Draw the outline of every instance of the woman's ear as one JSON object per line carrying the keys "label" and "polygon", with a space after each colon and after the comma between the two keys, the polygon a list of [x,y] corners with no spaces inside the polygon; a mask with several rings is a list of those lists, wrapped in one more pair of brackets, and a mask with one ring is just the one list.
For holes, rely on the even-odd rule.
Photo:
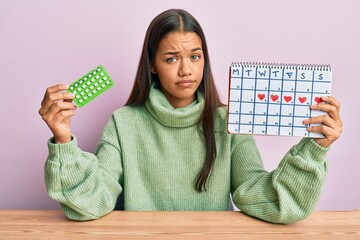
{"label": "woman's ear", "polygon": [[153,74],[156,74],[157,73],[155,68],[152,64],[150,69]]}

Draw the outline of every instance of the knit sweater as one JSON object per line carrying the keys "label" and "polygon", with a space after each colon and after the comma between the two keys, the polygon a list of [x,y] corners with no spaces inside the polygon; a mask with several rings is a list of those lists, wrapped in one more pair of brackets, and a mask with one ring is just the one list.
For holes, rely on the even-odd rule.
{"label": "knit sweater", "polygon": [[175,210],[229,210],[230,193],[234,203],[244,213],[270,222],[287,224],[307,217],[315,207],[319,199],[326,175],[327,165],[325,158],[327,150],[308,138],[304,138],[287,152],[276,170],[268,172],[264,169],[260,154],[252,135],[231,135],[226,132],[227,107],[219,107],[216,115],[215,133],[217,156],[206,186],[207,190],[202,192],[195,191],[196,178],[203,165],[205,157],[205,147],[202,127],[198,121],[204,107],[204,99],[201,93],[197,91],[197,98],[193,103],[183,108],[174,109],[160,90],[153,86],[150,91],[148,99],[143,106],[125,106],[115,111],[104,129],[94,154],[82,151],[77,144],[77,139],[74,135],[71,142],[63,144],[54,144],[52,140],[48,141],[49,154],[45,166],[45,182],[50,197],[59,202],[68,218],[81,221],[99,218],[112,211],[120,192],[124,193],[124,210],[136,211]]}

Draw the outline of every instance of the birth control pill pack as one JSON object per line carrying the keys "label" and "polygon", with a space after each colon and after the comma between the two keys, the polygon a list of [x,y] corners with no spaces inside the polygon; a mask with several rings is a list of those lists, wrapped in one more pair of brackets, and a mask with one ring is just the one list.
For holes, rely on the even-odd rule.
{"label": "birth control pill pack", "polygon": [[76,81],[71,84],[67,90],[69,92],[75,94],[74,101],[78,107],[82,107],[91,101],[110,88],[114,85],[113,81],[102,65],[95,68]]}

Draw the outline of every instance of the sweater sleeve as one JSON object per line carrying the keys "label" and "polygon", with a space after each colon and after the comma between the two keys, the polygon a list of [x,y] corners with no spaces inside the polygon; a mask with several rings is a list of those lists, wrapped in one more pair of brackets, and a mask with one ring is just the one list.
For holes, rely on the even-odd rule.
{"label": "sweater sleeve", "polygon": [[78,148],[76,136],[70,143],[62,144],[54,144],[51,140],[48,142],[49,154],[45,166],[45,183],[50,197],[59,202],[65,214],[69,219],[82,221],[96,219],[112,211],[116,203],[117,198],[122,191],[121,185],[123,174],[120,149],[119,143],[114,121],[111,119],[105,128],[100,141],[97,146],[95,154],[85,152]]}
{"label": "sweater sleeve", "polygon": [[287,224],[298,221],[307,217],[315,208],[320,197],[325,180],[327,171],[327,163],[325,158],[328,149],[320,146],[313,139],[305,138],[287,152],[277,169],[271,172],[265,172],[259,151],[252,136],[238,136],[233,143],[232,154],[232,191],[234,204],[243,212],[254,217],[262,219],[269,222]]}

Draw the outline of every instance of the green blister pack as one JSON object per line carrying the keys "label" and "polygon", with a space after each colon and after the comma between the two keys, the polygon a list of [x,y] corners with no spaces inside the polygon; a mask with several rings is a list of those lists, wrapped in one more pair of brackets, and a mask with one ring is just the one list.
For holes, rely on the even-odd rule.
{"label": "green blister pack", "polygon": [[90,71],[82,77],[68,86],[70,87],[66,91],[75,94],[74,101],[78,107],[82,107],[90,102],[110,88],[115,84],[107,72],[101,64],[99,66]]}

